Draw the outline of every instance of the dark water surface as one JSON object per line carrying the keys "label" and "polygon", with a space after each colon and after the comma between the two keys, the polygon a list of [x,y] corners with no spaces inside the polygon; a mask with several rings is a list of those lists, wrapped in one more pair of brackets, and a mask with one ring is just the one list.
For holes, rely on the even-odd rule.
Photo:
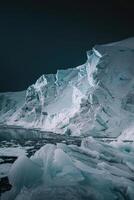
{"label": "dark water surface", "polygon": [[26,147],[32,147],[27,150],[27,155],[30,156],[44,145],[48,143],[54,144],[59,143],[64,143],[68,145],[72,144],[80,146],[82,138],[81,137],[77,137],[65,135],[58,134],[51,132],[44,132],[39,130],[27,129],[16,127],[10,127],[2,126],[4,127],[0,127],[0,148],[7,147],[15,147],[19,146]]}

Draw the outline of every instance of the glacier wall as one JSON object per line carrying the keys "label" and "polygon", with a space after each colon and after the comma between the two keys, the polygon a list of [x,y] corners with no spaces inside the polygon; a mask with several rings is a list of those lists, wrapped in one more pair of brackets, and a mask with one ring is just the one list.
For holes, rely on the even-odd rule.
{"label": "glacier wall", "polygon": [[[55,133],[78,135],[91,135],[99,137],[115,137],[120,136],[130,127],[134,127],[134,66],[134,44],[134,38],[123,41],[106,45],[97,45],[91,50],[87,52],[87,60],[85,64],[77,67],[64,70],[58,70],[56,74],[51,74],[43,75],[32,85],[22,95],[14,93],[9,94],[5,93],[0,95],[0,122],[9,125],[17,125],[29,128],[38,128],[43,130],[57,132]],[[129,131],[130,138],[134,140],[134,135],[133,131]],[[8,97],[8,106],[5,106],[7,101]]]}

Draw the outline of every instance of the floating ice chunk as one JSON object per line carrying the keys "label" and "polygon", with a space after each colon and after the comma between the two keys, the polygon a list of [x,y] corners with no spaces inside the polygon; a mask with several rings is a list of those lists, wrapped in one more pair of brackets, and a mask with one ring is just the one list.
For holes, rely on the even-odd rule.
{"label": "floating ice chunk", "polygon": [[22,156],[17,159],[17,160],[12,166],[9,175],[9,180],[12,186],[14,186],[18,188],[20,188],[24,186],[28,187],[34,184],[39,181],[42,175],[42,171],[41,167],[25,156]]}
{"label": "floating ice chunk", "polygon": [[56,146],[52,144],[48,144],[44,146],[43,146],[40,150],[36,152],[34,156],[33,155],[31,159],[35,162],[41,166],[43,171],[42,178],[43,183],[48,185],[51,184],[52,180],[53,175],[54,177],[54,172],[52,168],[53,166],[54,152],[56,148]]}
{"label": "floating ice chunk", "polygon": [[15,162],[12,166],[10,170],[8,178],[10,183],[13,187],[10,191],[4,194],[2,198],[4,200],[14,200],[15,198],[21,190],[22,188],[27,187],[27,188],[30,187],[34,186],[40,182],[43,172],[40,166],[35,163],[25,156],[20,156]]}
{"label": "floating ice chunk", "polygon": [[54,159],[54,163],[53,163],[55,167],[58,171],[59,173],[57,175],[57,180],[58,178],[60,182],[61,180],[63,185],[63,180],[65,185],[70,185],[70,184],[78,182],[83,180],[84,178],[81,173],[75,166],[71,159],[64,151],[60,149],[56,149],[55,152]]}

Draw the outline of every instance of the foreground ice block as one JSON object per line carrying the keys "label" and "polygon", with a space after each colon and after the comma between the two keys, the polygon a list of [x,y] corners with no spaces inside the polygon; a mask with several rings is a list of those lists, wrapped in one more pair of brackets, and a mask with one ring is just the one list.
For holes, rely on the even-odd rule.
{"label": "foreground ice block", "polygon": [[12,190],[2,195],[2,200],[48,200],[52,199],[57,200],[84,200],[88,199],[97,200],[111,200],[115,199],[122,200],[126,199],[133,200],[134,190],[134,167],[133,154],[134,150],[133,145],[130,151],[125,151],[126,144],[122,143],[122,146],[115,142],[110,144],[106,144],[98,141],[90,137],[83,140],[81,147],[73,145],[68,146],[64,144],[59,144],[55,145],[49,144],[45,145],[30,158],[24,157],[19,158],[13,165],[9,175],[9,179],[12,186]]}

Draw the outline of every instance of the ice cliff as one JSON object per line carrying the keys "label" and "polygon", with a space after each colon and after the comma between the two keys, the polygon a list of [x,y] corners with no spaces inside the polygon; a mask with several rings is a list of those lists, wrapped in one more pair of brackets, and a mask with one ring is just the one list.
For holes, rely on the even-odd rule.
{"label": "ice cliff", "polygon": [[133,38],[110,44],[93,46],[93,49],[87,52],[87,60],[85,64],[77,67],[64,70],[58,70],[56,74],[43,75],[37,80],[35,84],[31,85],[26,91],[17,93],[6,93],[0,94],[0,123],[10,125],[17,125],[29,128],[38,128],[55,132],[76,135],[91,135],[99,137],[120,137],[120,139],[134,139],[134,59],[134,37]]}

